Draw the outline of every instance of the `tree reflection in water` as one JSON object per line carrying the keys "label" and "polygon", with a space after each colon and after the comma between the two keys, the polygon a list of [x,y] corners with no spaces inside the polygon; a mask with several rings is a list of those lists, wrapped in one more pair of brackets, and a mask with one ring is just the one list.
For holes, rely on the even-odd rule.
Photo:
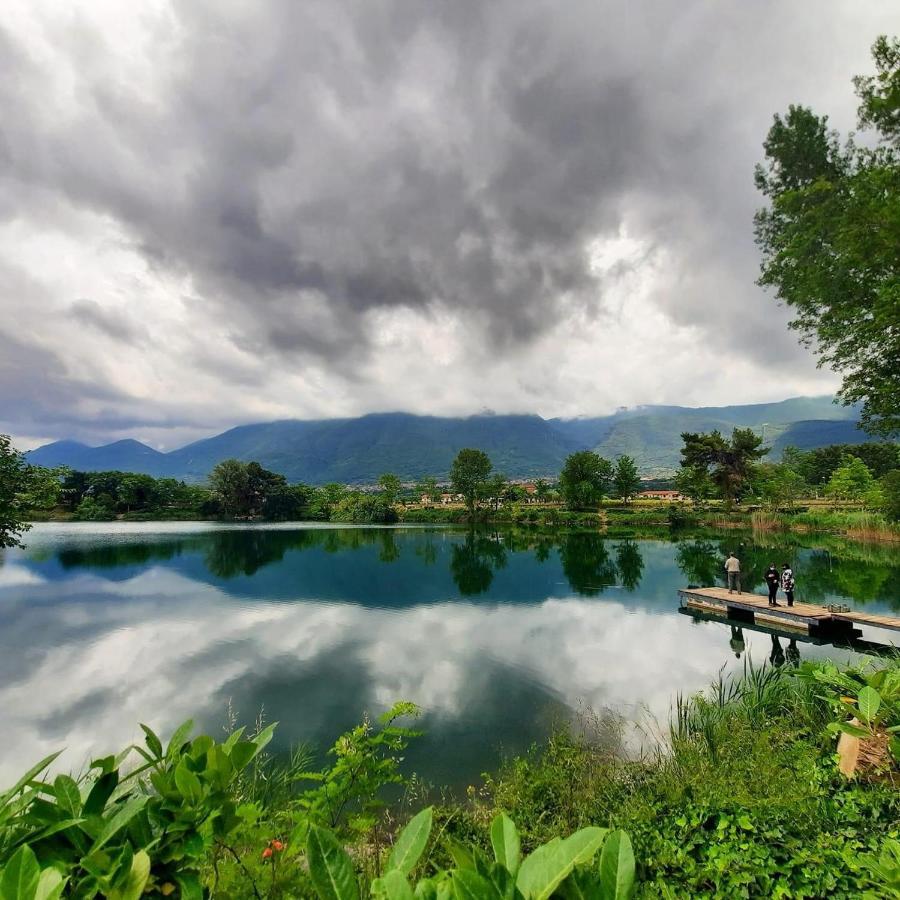
{"label": "tree reflection in water", "polygon": [[573,532],[564,535],[561,539],[559,552],[563,570],[573,590],[587,596],[595,596],[601,593],[604,589],[617,583],[617,574],[616,565],[610,557],[602,536],[594,532]]}
{"label": "tree reflection in water", "polygon": [[495,570],[505,567],[507,560],[507,551],[497,536],[489,536],[470,531],[463,542],[452,545],[450,567],[453,578],[461,594],[465,596],[471,596],[486,592],[491,586]]}

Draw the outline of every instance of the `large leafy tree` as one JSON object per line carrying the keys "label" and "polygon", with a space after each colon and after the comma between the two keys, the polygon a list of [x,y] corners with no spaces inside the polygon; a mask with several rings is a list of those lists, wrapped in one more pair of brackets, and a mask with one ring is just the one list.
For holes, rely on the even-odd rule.
{"label": "large leafy tree", "polygon": [[585,450],[575,452],[567,457],[560,478],[560,489],[568,507],[576,509],[589,509],[597,506],[608,489],[613,475],[613,467],[611,463],[592,451]]}
{"label": "large leafy tree", "polygon": [[873,47],[876,75],[854,79],[859,100],[859,127],[875,132],[867,146],[857,146],[852,140],[842,145],[827,119],[802,106],[791,106],[784,117],[777,115],[764,143],[766,165],[757,167],[756,184],[769,201],[755,216],[756,240],[763,253],[760,285],[771,287],[796,315],[791,325],[801,333],[803,343],[816,348],[821,361],[844,374],[840,397],[845,403],[862,402],[863,425],[874,433],[891,434],[900,430],[900,152],[900,41],[881,36]]}
{"label": "large leafy tree", "polygon": [[861,502],[872,498],[877,492],[877,483],[865,463],[857,457],[847,456],[842,465],[833,472],[825,488],[826,495],[840,499]]}
{"label": "large leafy tree", "polygon": [[384,473],[379,477],[378,482],[384,502],[389,506],[393,506],[396,502],[402,488],[402,484],[400,479],[396,474],[390,473]]}
{"label": "large leafy tree", "polygon": [[27,466],[23,456],[11,444],[10,438],[6,435],[0,435],[0,548],[20,545],[20,537],[30,527],[25,520],[21,495],[25,487]]}
{"label": "large leafy tree", "polygon": [[706,472],[719,489],[723,498],[729,502],[738,496],[750,477],[755,463],[767,453],[768,449],[762,447],[762,438],[751,429],[735,428],[730,439],[725,439],[718,430],[707,433],[682,433],[683,446],[681,452],[683,469],[694,470],[693,477],[700,478],[702,472]]}
{"label": "large leafy tree", "polygon": [[634,459],[626,455],[621,455],[617,459],[613,476],[613,484],[616,495],[626,503],[632,499],[638,491],[641,483],[639,473]]}
{"label": "large leafy tree", "polygon": [[474,515],[475,509],[479,500],[486,496],[487,483],[492,470],[492,464],[487,454],[480,450],[471,448],[464,448],[459,451],[451,466],[450,477],[453,490],[464,497],[470,516]]}
{"label": "large leafy tree", "polygon": [[231,458],[218,463],[210,474],[210,486],[219,498],[224,514],[237,517],[263,515],[268,499],[278,496],[278,505],[281,505],[281,496],[287,489],[286,479],[281,475],[267,470],[255,461],[246,463]]}
{"label": "large leafy tree", "polygon": [[0,548],[18,546],[21,542],[21,535],[31,527],[26,520],[28,512],[39,509],[51,509],[59,503],[61,494],[61,478],[68,472],[63,468],[51,469],[29,465],[24,456],[12,446],[9,436],[0,434]]}

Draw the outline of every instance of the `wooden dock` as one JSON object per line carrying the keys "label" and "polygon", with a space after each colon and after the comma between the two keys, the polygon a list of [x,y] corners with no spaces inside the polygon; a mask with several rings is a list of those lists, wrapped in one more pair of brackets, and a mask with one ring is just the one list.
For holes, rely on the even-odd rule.
{"label": "wooden dock", "polygon": [[847,612],[833,612],[820,605],[798,602],[789,608],[780,596],[777,607],[769,606],[767,596],[747,592],[731,593],[725,588],[710,587],[682,589],[678,591],[683,606],[727,615],[729,619],[751,623],[774,624],[781,628],[794,629],[816,637],[826,638],[835,635],[851,635],[854,625],[859,624],[900,631],[900,618],[888,615],[872,614],[852,610]]}

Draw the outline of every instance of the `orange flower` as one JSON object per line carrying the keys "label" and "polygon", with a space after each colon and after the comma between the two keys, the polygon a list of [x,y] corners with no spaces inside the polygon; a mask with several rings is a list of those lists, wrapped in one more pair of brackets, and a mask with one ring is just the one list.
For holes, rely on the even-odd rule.
{"label": "orange flower", "polygon": [[272,847],[275,851],[279,852],[284,849],[284,845],[281,841],[276,839],[272,843]]}
{"label": "orange flower", "polygon": [[272,857],[273,851],[271,847],[266,847],[262,853],[262,858],[265,859]]}

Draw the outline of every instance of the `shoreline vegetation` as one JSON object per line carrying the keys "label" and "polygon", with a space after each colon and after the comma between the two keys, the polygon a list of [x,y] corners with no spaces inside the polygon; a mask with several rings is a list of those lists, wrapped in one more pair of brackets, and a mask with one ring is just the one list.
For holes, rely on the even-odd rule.
{"label": "shoreline vegetation", "polygon": [[646,487],[632,458],[622,455],[612,463],[589,450],[571,453],[557,479],[513,482],[494,470],[488,454],[472,447],[459,451],[446,482],[428,477],[414,484],[386,472],[374,486],[289,484],[284,477],[253,462],[226,460],[215,466],[205,486],[128,472],[83,472],[32,467],[6,443],[6,464],[20,480],[6,519],[28,521],[324,521],[360,524],[400,524],[504,525],[551,528],[584,528],[605,532],[627,529],[744,529],[759,532],[832,533],[863,541],[900,542],[900,444],[886,442],[857,446],[835,445],[804,452],[788,449],[781,463],[765,463],[761,438],[749,429],[736,429],[729,440],[718,433],[683,435],[683,466],[674,478]]}
{"label": "shoreline vegetation", "polygon": [[166,743],[146,725],[142,744],[94,761],[82,775],[48,774],[56,755],[39,762],[0,798],[0,885],[3,895],[23,900],[60,896],[265,898],[314,897],[331,900],[373,898],[628,897],[648,898],[815,897],[851,898],[900,897],[900,664],[895,657],[872,667],[839,669],[830,662],[756,668],[716,682],[704,693],[676,699],[659,747],[637,759],[623,751],[621,720],[609,710],[587,714],[522,755],[504,759],[496,772],[457,797],[421,782],[403,768],[404,750],[415,738],[416,706],[400,702],[377,721],[366,721],[337,738],[322,769],[314,769],[315,748],[301,747],[276,755],[267,750],[277,725],[236,730],[223,742],[195,734],[187,722]]}
{"label": "shoreline vegetation", "polygon": [[[625,531],[646,530],[650,533],[705,529],[806,534],[831,534],[865,542],[900,542],[900,525],[887,521],[884,515],[856,507],[837,507],[827,504],[803,506],[787,511],[775,511],[757,508],[707,506],[699,508],[687,502],[671,504],[660,501],[636,501],[626,506],[606,505],[596,512],[572,511],[559,504],[505,504],[495,509],[480,510],[473,521],[463,505],[429,506],[410,505],[399,508],[395,524],[425,525],[488,526],[492,525],[543,528],[580,528],[615,534]],[[144,522],[189,521],[224,521],[258,523],[273,520],[210,518],[185,510],[170,510],[156,513],[135,512],[118,514],[113,518],[98,521]],[[89,521],[71,512],[52,510],[29,515],[29,523]],[[294,522],[299,525],[322,519],[280,519],[281,523]],[[352,520],[346,520],[348,524],[359,524]]]}

